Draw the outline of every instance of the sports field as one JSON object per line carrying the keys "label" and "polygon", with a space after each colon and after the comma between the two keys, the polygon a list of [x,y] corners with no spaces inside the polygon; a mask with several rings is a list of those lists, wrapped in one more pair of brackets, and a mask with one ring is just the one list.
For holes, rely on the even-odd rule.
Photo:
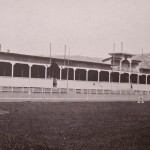
{"label": "sports field", "polygon": [[9,111],[9,113],[4,114],[0,114],[0,150],[67,150],[112,150],[145,150],[150,149],[150,102],[146,102],[143,104],[138,104],[135,102],[58,102],[54,103],[48,102],[18,102],[14,103],[0,103],[0,111]]}

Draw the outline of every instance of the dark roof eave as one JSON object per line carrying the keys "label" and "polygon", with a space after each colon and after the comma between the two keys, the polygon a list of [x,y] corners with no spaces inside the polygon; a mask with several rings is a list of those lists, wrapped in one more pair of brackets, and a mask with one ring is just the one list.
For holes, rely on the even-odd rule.
{"label": "dark roof eave", "polygon": [[150,70],[150,68],[139,67],[141,68],[138,69]]}
{"label": "dark roof eave", "polygon": [[113,54],[117,55],[115,54],[120,55],[125,55],[132,56],[136,56],[133,54],[126,53],[120,52],[118,53],[109,53],[109,55],[115,55]]}
{"label": "dark roof eave", "polygon": [[131,61],[138,62],[143,62],[140,60],[133,60]]}

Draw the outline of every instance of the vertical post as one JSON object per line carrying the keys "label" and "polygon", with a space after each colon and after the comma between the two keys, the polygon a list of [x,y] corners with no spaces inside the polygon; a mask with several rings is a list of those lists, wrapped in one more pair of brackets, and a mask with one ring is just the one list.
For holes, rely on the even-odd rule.
{"label": "vertical post", "polygon": [[[32,64],[29,64],[29,85],[30,83],[30,80],[32,76],[30,75],[32,74],[31,70]],[[29,97],[28,97],[30,101],[31,97],[31,85],[30,85],[29,86],[29,90],[28,93]]]}
{"label": "vertical post", "polygon": [[147,81],[148,75],[144,75],[146,76],[146,84],[147,86]]}
{"label": "vertical post", "polygon": [[137,82],[139,85],[139,73],[137,76]]}
{"label": "vertical post", "polygon": [[130,61],[130,72],[131,74],[132,65],[131,67],[132,61]]}
{"label": "vertical post", "polygon": [[129,72],[129,78],[128,82],[131,83],[130,79],[130,75],[131,75]]}
{"label": "vertical post", "polygon": [[69,56],[67,60],[68,64],[67,65],[67,94],[69,92],[68,87],[69,74],[69,64],[70,52],[70,48],[69,50]]}
{"label": "vertical post", "polygon": [[32,65],[30,63],[29,65],[29,78],[31,78],[31,69]]}
{"label": "vertical post", "polygon": [[100,80],[99,81],[100,76],[100,71],[102,70],[98,70],[98,83]]}
{"label": "vertical post", "polygon": [[122,69],[122,61],[120,59],[120,72]]}
{"label": "vertical post", "polygon": [[86,69],[86,81],[88,81],[88,73],[89,69]]}
{"label": "vertical post", "polygon": [[115,44],[114,42],[113,53],[113,58],[112,67],[112,71],[114,71],[114,67],[115,55]]}
{"label": "vertical post", "polygon": [[143,48],[142,50],[142,69],[143,67]]}
{"label": "vertical post", "polygon": [[68,92],[68,86],[69,74],[69,61],[68,59],[67,71],[67,94]]}
{"label": "vertical post", "polygon": [[73,79],[75,82],[75,76],[76,68],[73,68],[74,72],[74,77],[73,75],[74,78]]}
{"label": "vertical post", "polygon": [[50,65],[51,63],[51,41],[50,43]]}
{"label": "vertical post", "polygon": [[66,64],[66,46],[65,44],[64,55],[64,67]]}
{"label": "vertical post", "polygon": [[42,88],[43,92],[42,90],[43,94],[43,98],[45,99],[45,88],[44,87]]}
{"label": "vertical post", "polygon": [[10,63],[12,64],[12,72],[11,73],[13,78],[14,76],[14,63]]}
{"label": "vertical post", "polygon": [[88,101],[88,90],[89,92],[88,87],[88,73],[89,69],[86,69],[86,80],[87,90],[87,94],[86,101]]}
{"label": "vertical post", "polygon": [[109,71],[109,83],[110,81],[111,75],[111,71]]}
{"label": "vertical post", "polygon": [[119,71],[119,83],[121,83],[121,73]]}
{"label": "vertical post", "polygon": [[[121,72],[119,72],[119,83],[121,83]],[[119,84],[120,88],[119,92],[121,96],[121,89],[122,91],[121,84]]]}

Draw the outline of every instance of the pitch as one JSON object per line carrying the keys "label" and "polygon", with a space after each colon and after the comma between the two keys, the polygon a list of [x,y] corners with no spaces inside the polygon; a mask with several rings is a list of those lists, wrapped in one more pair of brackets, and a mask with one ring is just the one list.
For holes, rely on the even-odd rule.
{"label": "pitch", "polygon": [[13,149],[14,150],[40,150],[44,149],[47,150],[86,150],[113,149],[117,150],[118,149],[150,149],[150,116],[149,118],[150,110],[150,102],[146,102],[143,104],[139,104],[136,102],[58,102],[54,103],[42,102],[18,102],[14,103],[0,103],[0,110],[10,112],[8,113],[0,115],[0,148],[3,150]]}

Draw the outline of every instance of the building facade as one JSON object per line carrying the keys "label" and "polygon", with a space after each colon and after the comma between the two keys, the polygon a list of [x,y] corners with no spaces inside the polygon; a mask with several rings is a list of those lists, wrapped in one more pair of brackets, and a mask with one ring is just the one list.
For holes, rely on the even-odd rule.
{"label": "building facade", "polygon": [[[0,52],[0,90],[9,89],[11,90],[16,88],[17,89],[25,90],[31,88],[43,88],[49,90],[54,88],[61,89],[61,88],[66,89],[79,89],[83,90],[85,89],[108,90],[129,90],[133,87],[133,90],[140,90],[150,92],[150,68],[144,68],[140,67],[141,61],[134,59],[134,55],[129,54],[121,52],[119,53],[110,53],[110,57],[103,60],[102,63],[94,62],[83,61],[55,58],[44,57],[19,54],[3,52]],[[55,62],[58,67],[56,71],[56,67],[52,68],[52,63]]]}

